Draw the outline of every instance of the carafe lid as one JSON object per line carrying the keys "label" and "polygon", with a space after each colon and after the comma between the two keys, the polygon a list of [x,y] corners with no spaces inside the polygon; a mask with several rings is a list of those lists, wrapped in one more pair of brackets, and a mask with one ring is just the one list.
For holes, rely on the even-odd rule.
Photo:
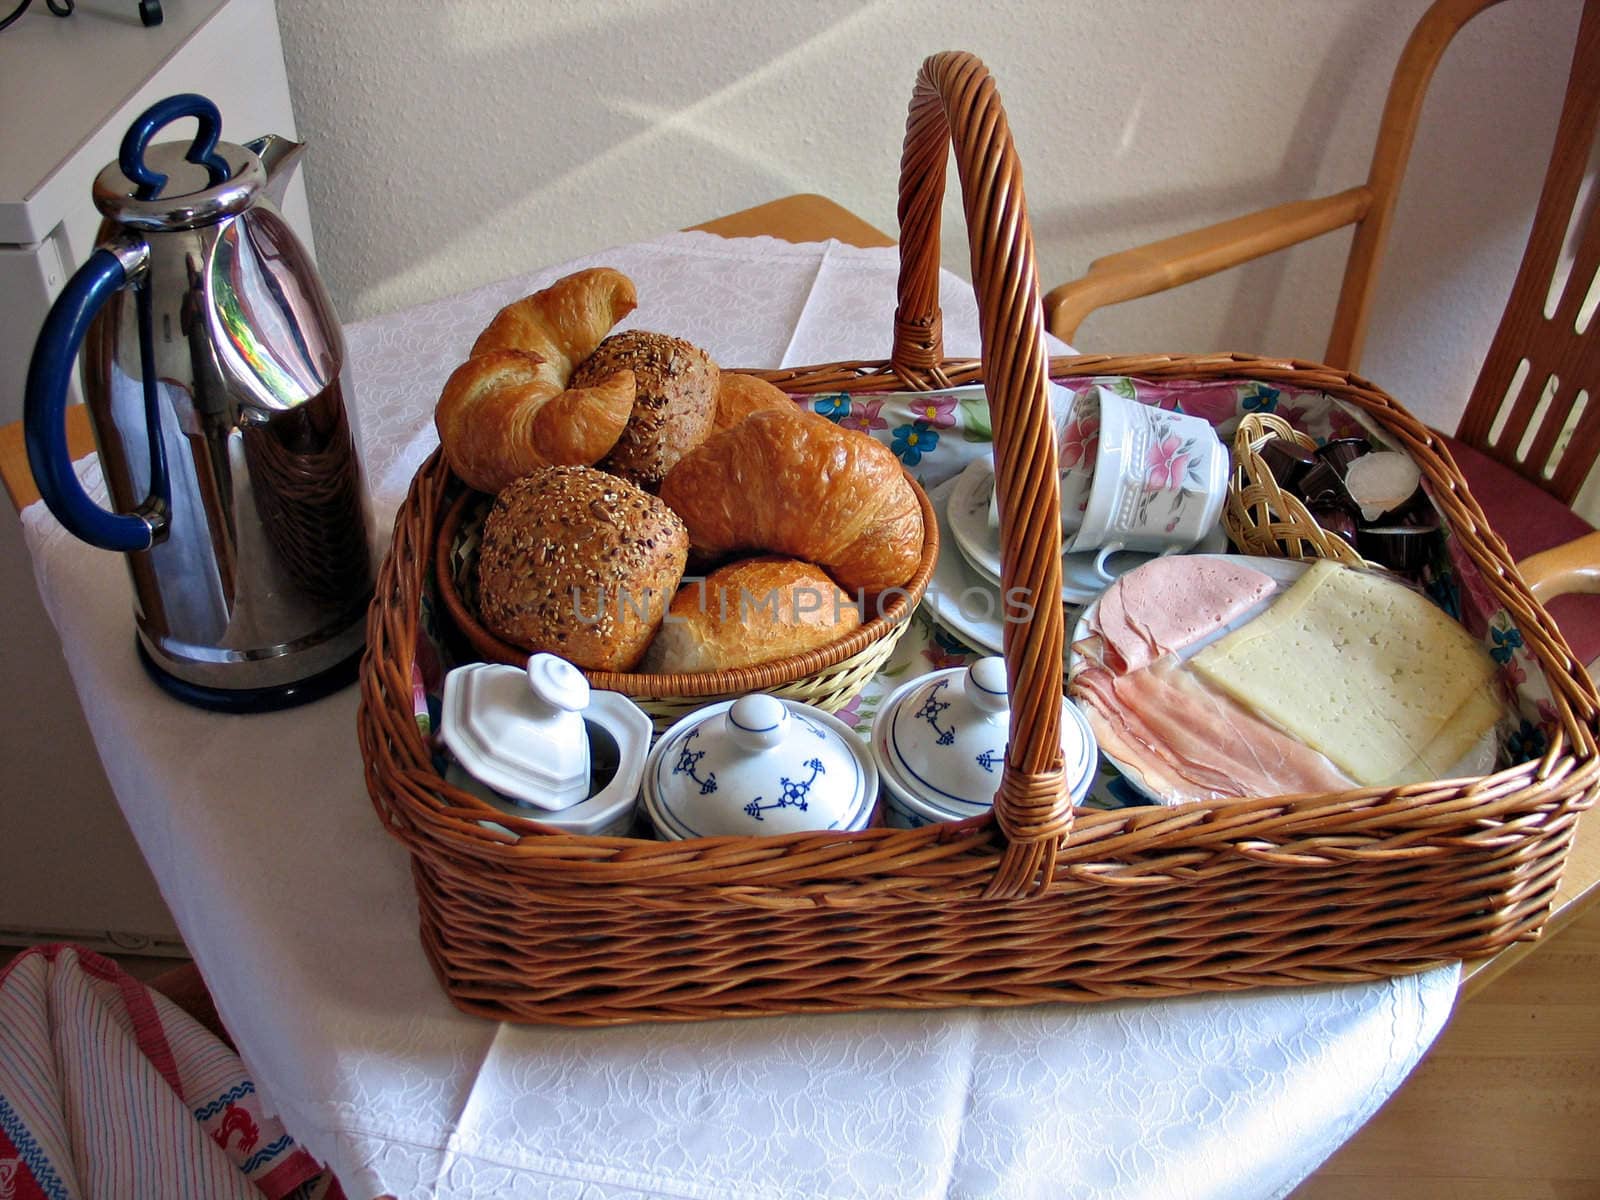
{"label": "carafe lid", "polygon": [[227,168],[227,179],[212,184],[212,169],[186,158],[187,145],[181,141],[152,144],[143,150],[143,163],[168,178],[157,195],[148,199],[140,198],[141,185],[128,177],[116,160],[102,169],[93,183],[93,201],[105,218],[124,226],[147,231],[164,231],[194,228],[214,223],[243,212],[254,204],[267,183],[266,172],[258,157],[246,147],[226,142],[218,142],[213,153]]}
{"label": "carafe lid", "polygon": [[[121,140],[117,160],[99,173],[93,191],[95,203],[110,220],[124,226],[149,231],[186,229],[211,224],[250,208],[267,182],[267,170],[250,148],[220,141],[222,118],[214,102],[197,93],[182,93],[159,100],[134,118]],[[155,135],[174,121],[194,121],[192,139],[186,144],[174,141],[153,145]]]}

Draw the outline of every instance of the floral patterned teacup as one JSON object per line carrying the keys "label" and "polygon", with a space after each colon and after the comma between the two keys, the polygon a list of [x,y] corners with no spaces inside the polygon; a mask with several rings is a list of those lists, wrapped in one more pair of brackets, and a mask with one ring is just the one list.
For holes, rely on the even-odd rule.
{"label": "floral patterned teacup", "polygon": [[[1098,388],[1091,388],[1076,396],[1059,384],[1050,381],[1052,407],[1055,414],[1062,533],[1064,540],[1080,529],[1089,498],[1094,471],[1100,419]],[[997,530],[999,524],[997,493],[992,492],[989,503],[989,525]]]}
{"label": "floral patterned teacup", "polygon": [[1069,552],[1096,551],[1095,570],[1109,582],[1114,577],[1105,567],[1106,559],[1119,549],[1168,554],[1191,548],[1215,528],[1225,501],[1230,473],[1228,452],[1209,423],[1202,418],[1156,408],[1097,387],[1097,425],[1093,472],[1086,505]]}

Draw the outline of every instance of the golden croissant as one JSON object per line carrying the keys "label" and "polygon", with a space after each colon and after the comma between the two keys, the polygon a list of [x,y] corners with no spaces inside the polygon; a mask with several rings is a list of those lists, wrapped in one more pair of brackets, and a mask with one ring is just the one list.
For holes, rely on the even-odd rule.
{"label": "golden croissant", "polygon": [[738,424],[754,412],[772,409],[788,410],[796,407],[788,396],[774,385],[752,376],[731,372],[723,372],[718,379],[711,433],[720,433]]}
{"label": "golden croissant", "polygon": [[918,496],[893,452],[876,440],[790,406],[754,412],[729,429],[711,437],[677,463],[661,485],[659,496],[685,521],[694,553],[716,559],[733,552],[762,550],[819,564],[846,592],[873,595],[908,582],[921,560],[924,531]]}
{"label": "golden croissant", "polygon": [[573,371],[638,303],[634,286],[626,276],[608,267],[581,270],[502,309],[475,342],[470,357],[449,376],[436,407],[435,422],[444,455],[456,475],[474,489],[495,494],[511,482],[549,465],[591,465],[605,456],[617,442],[634,408],[635,386],[632,371],[619,371],[584,388],[567,388]]}

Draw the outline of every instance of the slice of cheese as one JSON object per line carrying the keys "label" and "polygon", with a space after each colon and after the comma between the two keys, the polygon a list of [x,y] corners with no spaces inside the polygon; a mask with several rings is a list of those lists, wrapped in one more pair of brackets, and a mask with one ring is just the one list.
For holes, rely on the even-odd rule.
{"label": "slice of cheese", "polygon": [[1493,662],[1480,644],[1422,595],[1381,575],[1319,560],[1263,614],[1197,654],[1189,664],[1213,684],[1322,753],[1364,786],[1437,778],[1492,726],[1500,713],[1492,692]]}
{"label": "slice of cheese", "polygon": [[1379,782],[1387,786],[1490,773],[1493,768],[1496,747],[1492,744],[1482,753],[1486,733],[1492,730],[1503,714],[1503,707],[1491,688],[1470,693],[1457,711],[1404,769]]}

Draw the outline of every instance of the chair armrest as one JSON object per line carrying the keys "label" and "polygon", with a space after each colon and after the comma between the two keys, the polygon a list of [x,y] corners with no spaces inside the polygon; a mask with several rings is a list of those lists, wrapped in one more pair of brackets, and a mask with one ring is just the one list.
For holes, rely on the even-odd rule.
{"label": "chair armrest", "polygon": [[1600,530],[1528,557],[1516,565],[1536,599],[1543,603],[1557,596],[1570,593],[1600,593]]}
{"label": "chair armrest", "polygon": [[1208,276],[1362,220],[1371,205],[1372,195],[1367,187],[1360,186],[1320,199],[1290,202],[1097,259],[1084,276],[1054,288],[1044,298],[1044,311],[1049,332],[1071,344],[1083,319],[1100,307],[1156,293]]}

